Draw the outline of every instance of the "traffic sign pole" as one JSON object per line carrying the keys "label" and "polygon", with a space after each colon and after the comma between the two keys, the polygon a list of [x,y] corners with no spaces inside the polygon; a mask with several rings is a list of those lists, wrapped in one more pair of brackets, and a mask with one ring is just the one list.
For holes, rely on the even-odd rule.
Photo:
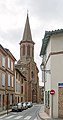
{"label": "traffic sign pole", "polygon": [[56,92],[52,89],[50,92],[51,96],[51,118],[53,118],[53,96],[55,93]]}
{"label": "traffic sign pole", "polygon": [[51,118],[53,118],[53,95],[51,95]]}

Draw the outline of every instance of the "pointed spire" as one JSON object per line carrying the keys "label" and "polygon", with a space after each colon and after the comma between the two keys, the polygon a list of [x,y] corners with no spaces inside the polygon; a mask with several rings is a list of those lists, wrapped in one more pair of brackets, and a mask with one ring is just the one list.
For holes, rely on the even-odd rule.
{"label": "pointed spire", "polygon": [[27,16],[25,25],[24,32],[22,40],[25,41],[32,41],[32,38],[31,31],[29,22],[28,11],[27,9]]}

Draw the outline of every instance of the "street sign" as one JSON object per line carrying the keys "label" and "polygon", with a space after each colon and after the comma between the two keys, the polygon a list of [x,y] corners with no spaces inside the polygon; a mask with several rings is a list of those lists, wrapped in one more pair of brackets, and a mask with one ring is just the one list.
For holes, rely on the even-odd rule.
{"label": "street sign", "polygon": [[55,90],[52,89],[50,92],[51,95],[55,94]]}
{"label": "street sign", "polygon": [[62,86],[63,88],[63,83],[58,83],[58,86],[61,87]]}

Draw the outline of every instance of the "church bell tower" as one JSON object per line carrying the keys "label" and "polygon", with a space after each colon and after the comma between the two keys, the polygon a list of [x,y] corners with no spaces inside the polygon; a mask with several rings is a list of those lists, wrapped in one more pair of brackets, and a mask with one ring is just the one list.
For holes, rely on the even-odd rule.
{"label": "church bell tower", "polygon": [[20,60],[23,61],[30,61],[30,60],[34,61],[34,41],[33,43],[32,38],[31,31],[29,21],[28,13],[27,12],[27,16],[24,30],[23,37],[20,43]]}
{"label": "church bell tower", "polygon": [[24,29],[22,40],[20,42],[20,57],[19,61],[18,61],[16,66],[20,71],[26,78],[27,81],[26,88],[24,87],[25,88],[27,92],[26,96],[25,96],[27,101],[38,102],[39,98],[38,96],[39,92],[38,94],[39,88],[39,83],[38,72],[39,72],[36,64],[34,60],[34,44],[35,44],[32,39],[31,31],[29,21],[28,13],[27,12],[27,16]]}

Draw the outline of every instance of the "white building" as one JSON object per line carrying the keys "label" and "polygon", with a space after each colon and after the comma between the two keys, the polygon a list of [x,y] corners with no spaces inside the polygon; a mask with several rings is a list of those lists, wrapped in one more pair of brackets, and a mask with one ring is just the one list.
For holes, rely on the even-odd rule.
{"label": "white building", "polygon": [[[42,73],[44,78],[43,78],[45,90],[44,94],[45,96],[44,98],[45,110],[50,116],[51,117],[55,118],[62,117],[63,117],[63,29],[58,30],[60,29],[53,31],[46,31],[44,37],[42,41],[42,46],[41,50],[40,55],[42,58],[42,62],[41,67],[43,64]],[[55,94],[53,95],[50,94],[50,91],[53,89],[55,92]]]}

